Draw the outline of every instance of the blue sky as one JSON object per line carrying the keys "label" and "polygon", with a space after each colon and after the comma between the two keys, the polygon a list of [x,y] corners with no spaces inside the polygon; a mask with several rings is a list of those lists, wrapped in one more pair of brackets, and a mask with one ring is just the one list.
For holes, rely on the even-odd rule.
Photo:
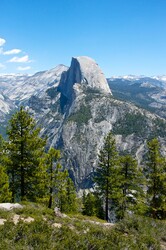
{"label": "blue sky", "polygon": [[59,64],[70,65],[71,57],[85,55],[94,58],[107,77],[114,75],[125,75],[130,74],[151,76],[166,74],[166,0],[0,0],[0,74],[5,73],[31,73],[52,68]]}

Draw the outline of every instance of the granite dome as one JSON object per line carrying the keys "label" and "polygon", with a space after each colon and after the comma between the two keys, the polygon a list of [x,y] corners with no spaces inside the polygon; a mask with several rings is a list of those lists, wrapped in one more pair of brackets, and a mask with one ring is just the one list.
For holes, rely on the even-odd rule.
{"label": "granite dome", "polygon": [[79,56],[81,57],[73,57],[71,63],[71,65],[68,71],[64,72],[61,78],[59,88],[62,94],[66,96],[66,97],[70,99],[72,95],[73,90],[73,86],[76,84],[84,85],[85,87],[94,88],[101,90],[101,92],[108,94],[112,94],[106,79],[102,71],[98,65],[92,58],[84,56]]}

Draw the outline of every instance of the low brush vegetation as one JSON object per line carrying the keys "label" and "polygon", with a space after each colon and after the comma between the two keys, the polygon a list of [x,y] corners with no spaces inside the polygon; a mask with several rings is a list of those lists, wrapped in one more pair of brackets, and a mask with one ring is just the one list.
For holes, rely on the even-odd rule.
{"label": "low brush vegetation", "polygon": [[124,119],[119,119],[118,123],[117,121],[113,129],[113,132],[116,134],[123,134],[125,136],[129,135],[133,133],[137,135],[138,136],[145,136],[147,133],[147,123],[146,118],[142,115],[138,113],[139,114],[132,114],[128,113],[125,117]]}
{"label": "low brush vegetation", "polygon": [[[11,211],[6,211],[0,210],[0,218],[3,218],[7,220],[4,225],[0,225],[0,249],[5,249],[18,250],[22,249],[27,250],[32,249],[36,250],[41,249],[53,250],[54,249],[66,250],[70,249],[73,250],[77,249],[82,250],[92,249],[97,250],[104,249],[108,250],[113,249],[121,250],[126,249],[156,249],[165,249],[161,247],[166,243],[166,235],[165,237],[166,226],[166,222],[134,215],[127,216],[118,223],[109,225],[104,223],[106,221],[99,220],[96,218],[80,215],[70,215],[65,218],[55,217],[53,210],[38,204],[23,202],[23,209],[15,209]],[[27,223],[20,219],[17,224],[12,221],[15,214],[20,215],[21,218],[25,218],[30,217],[34,218],[34,221]]]}

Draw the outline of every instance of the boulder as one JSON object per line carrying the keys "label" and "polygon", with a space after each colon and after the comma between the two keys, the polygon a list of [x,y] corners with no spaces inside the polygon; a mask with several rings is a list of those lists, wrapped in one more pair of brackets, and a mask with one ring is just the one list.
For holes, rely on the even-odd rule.
{"label": "boulder", "polygon": [[11,210],[15,208],[19,208],[22,209],[23,207],[23,206],[17,203],[0,203],[0,209],[7,210]]}
{"label": "boulder", "polygon": [[60,212],[60,209],[57,207],[54,208],[55,216],[62,218],[66,218],[69,217],[65,214]]}

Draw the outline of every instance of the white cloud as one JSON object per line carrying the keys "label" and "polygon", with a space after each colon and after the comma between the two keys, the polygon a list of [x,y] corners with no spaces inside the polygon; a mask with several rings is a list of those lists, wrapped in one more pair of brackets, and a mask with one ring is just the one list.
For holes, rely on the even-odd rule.
{"label": "white cloud", "polygon": [[5,69],[6,68],[5,65],[4,66],[1,62],[0,65],[0,69]]}
{"label": "white cloud", "polygon": [[22,63],[29,62],[31,61],[29,61],[29,57],[27,54],[26,56],[20,57],[15,57],[11,58],[8,62]]}
{"label": "white cloud", "polygon": [[6,40],[2,38],[0,38],[0,46],[4,45],[6,42]]}
{"label": "white cloud", "polygon": [[31,69],[31,67],[30,66],[24,67],[21,66],[17,67],[17,70],[23,71]]}
{"label": "white cloud", "polygon": [[21,52],[21,50],[19,49],[14,49],[10,50],[2,52],[3,54],[4,55],[8,55],[17,54]]}

